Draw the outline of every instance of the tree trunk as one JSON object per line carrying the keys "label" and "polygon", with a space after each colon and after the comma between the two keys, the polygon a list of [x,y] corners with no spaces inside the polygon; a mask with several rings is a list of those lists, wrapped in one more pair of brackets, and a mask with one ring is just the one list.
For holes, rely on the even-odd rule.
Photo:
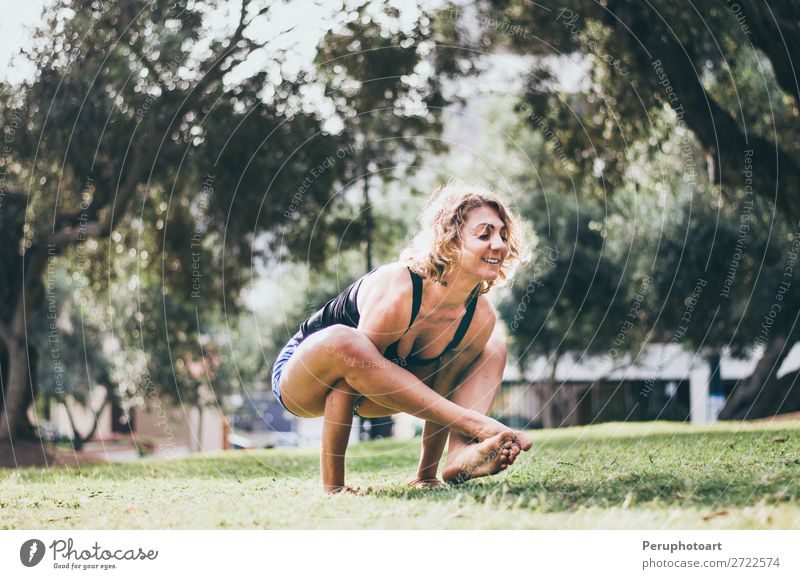
{"label": "tree trunk", "polygon": [[203,434],[203,407],[200,403],[196,407],[198,410],[198,420],[197,431],[196,435],[198,444],[198,452],[202,452],[203,448],[203,444],[202,440]]}
{"label": "tree trunk", "polygon": [[29,401],[32,397],[32,385],[29,380],[29,366],[28,351],[25,346],[24,337],[12,336],[6,345],[8,356],[7,368],[2,373],[7,377],[3,384],[4,390],[4,406],[0,421],[0,441],[9,441],[13,443],[14,439],[30,437],[30,427],[26,414]]}
{"label": "tree trunk", "polygon": [[35,432],[27,417],[27,409],[34,399],[37,388],[36,382],[37,376],[38,351],[32,346],[28,345],[27,324],[33,310],[43,296],[42,274],[46,261],[45,252],[28,249],[24,258],[11,264],[5,273],[15,277],[13,293],[6,287],[7,297],[11,302],[8,322],[2,325],[2,334],[4,338],[6,367],[2,369],[3,385],[3,410],[0,416],[0,441],[12,441],[16,438],[33,438]]}
{"label": "tree trunk", "polygon": [[693,46],[677,41],[668,30],[655,24],[648,18],[631,22],[631,28],[637,40],[641,39],[660,61],[680,101],[669,103],[678,115],[683,115],[683,119],[707,153],[716,159],[714,182],[733,189],[740,189],[743,158],[746,150],[752,150],[753,189],[765,199],[775,203],[776,207],[790,220],[796,222],[800,219],[800,197],[796,194],[800,188],[800,165],[792,154],[783,148],[783,144],[752,133],[745,134],[740,127],[742,122],[736,119],[707,92],[700,76],[689,68],[693,59]]}
{"label": "tree trunk", "polygon": [[30,387],[25,389],[25,399],[22,405],[24,409],[17,426],[17,435],[21,438],[30,439],[34,439],[38,436],[37,431],[28,418],[27,411],[34,403],[39,391],[39,349],[35,346],[29,343],[28,350],[28,369],[30,376]]}
{"label": "tree trunk", "polygon": [[785,379],[779,380],[775,377],[779,369],[791,349],[792,345],[784,337],[777,337],[768,344],[762,357],[758,362],[751,376],[739,382],[727,400],[719,416],[721,420],[755,418],[769,416],[786,411],[781,409],[781,404],[786,394],[782,389]]}
{"label": "tree trunk", "polygon": [[560,402],[556,393],[556,373],[561,354],[557,349],[552,356],[552,366],[550,375],[545,383],[543,390],[542,411],[542,422],[544,428],[556,428],[561,425],[562,415],[560,407]]}
{"label": "tree trunk", "polygon": [[800,106],[800,86],[798,82],[796,70],[797,64],[800,60],[800,22],[795,12],[797,8],[790,3],[772,3],[772,6],[758,0],[741,0],[740,4],[746,17],[746,22],[752,33],[750,37],[754,45],[765,53],[771,62],[776,79],[783,90],[794,97],[796,105]]}
{"label": "tree trunk", "polygon": [[774,372],[760,395],[744,418],[750,419],[770,417],[790,412],[800,411],[800,371],[795,371],[777,379]]}
{"label": "tree trunk", "polygon": [[99,418],[103,410],[110,400],[110,396],[107,394],[103,402],[98,410],[93,412],[93,423],[87,434],[81,435],[77,427],[72,413],[67,402],[67,398],[58,398],[57,400],[64,405],[73,433],[73,447],[75,451],[80,451],[86,442],[92,438],[97,430],[99,422]]}
{"label": "tree trunk", "polygon": [[84,441],[78,431],[72,412],[69,407],[68,400],[64,397],[58,397],[56,400],[64,406],[70,425],[73,434],[72,439],[73,447],[75,451],[81,451]]}
{"label": "tree trunk", "polygon": [[374,225],[371,202],[369,194],[369,177],[367,173],[366,162],[364,168],[363,201],[363,210],[365,245],[366,267],[367,272],[372,271],[373,267],[372,242],[372,238]]}

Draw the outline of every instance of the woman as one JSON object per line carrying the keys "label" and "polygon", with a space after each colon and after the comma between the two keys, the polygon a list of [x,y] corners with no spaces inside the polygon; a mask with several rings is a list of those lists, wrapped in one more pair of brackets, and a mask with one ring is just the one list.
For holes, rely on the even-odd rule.
{"label": "woman", "polygon": [[409,485],[423,489],[444,484],[436,477],[440,460],[449,435],[448,457],[441,473],[444,481],[455,483],[500,472],[514,462],[519,453],[532,447],[527,437],[486,416],[501,383],[505,361],[505,344],[494,332],[496,317],[484,294],[497,282],[509,278],[517,262],[528,257],[516,235],[515,218],[501,199],[490,190],[476,185],[452,182],[437,189],[420,218],[421,232],[397,263],[385,265],[365,275],[304,322],[279,355],[272,372],[273,391],[283,407],[299,417],[324,416],[321,461],[323,485],[326,492],[358,492],[345,485],[344,458],[354,414],[367,419],[403,412],[425,419],[421,455],[416,479]]}

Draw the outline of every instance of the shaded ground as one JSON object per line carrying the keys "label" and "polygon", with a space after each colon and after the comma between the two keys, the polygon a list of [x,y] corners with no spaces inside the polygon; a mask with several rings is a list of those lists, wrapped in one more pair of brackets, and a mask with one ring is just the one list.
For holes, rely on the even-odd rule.
{"label": "shaded ground", "polygon": [[795,412],[776,415],[771,417],[758,419],[751,422],[765,423],[783,421],[800,421],[800,410],[799,412]]}
{"label": "shaded ground", "polygon": [[31,440],[17,440],[13,446],[8,442],[0,442],[0,468],[12,469],[35,466],[70,466],[74,467],[84,464],[98,462],[73,452],[57,448],[49,444]]}
{"label": "shaded ground", "polygon": [[348,456],[348,482],[368,491],[365,497],[322,496],[317,452],[304,450],[239,451],[177,460],[145,461],[122,465],[84,465],[77,468],[39,468],[0,471],[2,526],[9,528],[587,528],[800,528],[800,421],[782,421],[769,424],[726,423],[702,428],[670,423],[616,424],[533,432],[534,447],[506,474],[440,490],[410,491],[403,485],[413,477],[420,441],[367,443],[355,446]]}

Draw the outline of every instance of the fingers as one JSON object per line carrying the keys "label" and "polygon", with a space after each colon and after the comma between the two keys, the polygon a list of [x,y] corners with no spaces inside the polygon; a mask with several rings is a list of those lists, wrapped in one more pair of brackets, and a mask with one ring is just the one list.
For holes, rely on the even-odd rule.
{"label": "fingers", "polygon": [[414,480],[407,484],[407,488],[422,489],[428,489],[437,488],[445,486],[443,482],[437,478],[419,478]]}
{"label": "fingers", "polygon": [[532,447],[532,443],[530,439],[521,432],[515,432],[514,437],[516,443],[518,444],[522,451],[528,451]]}
{"label": "fingers", "polygon": [[364,496],[365,493],[360,489],[356,487],[346,486],[342,487],[338,487],[326,493],[330,496],[341,494],[348,494],[358,496]]}

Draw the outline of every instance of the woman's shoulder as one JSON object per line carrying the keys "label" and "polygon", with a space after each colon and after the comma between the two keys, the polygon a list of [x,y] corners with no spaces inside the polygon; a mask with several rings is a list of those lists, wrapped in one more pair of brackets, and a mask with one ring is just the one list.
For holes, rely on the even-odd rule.
{"label": "woman's shoulder", "polygon": [[400,337],[407,327],[412,308],[413,290],[411,278],[408,270],[402,263],[390,263],[379,268],[364,279],[358,293],[357,300],[362,324],[373,330],[377,329],[383,337],[392,341]]}
{"label": "woman's shoulder", "polygon": [[378,302],[382,305],[388,306],[399,303],[408,303],[410,308],[413,295],[413,286],[408,268],[400,262],[394,262],[382,266],[363,279],[358,298],[359,306]]}
{"label": "woman's shoulder", "polygon": [[412,288],[411,278],[408,267],[400,262],[394,262],[380,266],[363,280],[362,287],[368,290],[373,289],[385,290],[390,288],[399,292],[406,291],[411,292]]}
{"label": "woman's shoulder", "polygon": [[474,319],[486,323],[490,322],[493,326],[496,321],[496,314],[494,309],[490,302],[485,295],[478,295],[474,316]]}

